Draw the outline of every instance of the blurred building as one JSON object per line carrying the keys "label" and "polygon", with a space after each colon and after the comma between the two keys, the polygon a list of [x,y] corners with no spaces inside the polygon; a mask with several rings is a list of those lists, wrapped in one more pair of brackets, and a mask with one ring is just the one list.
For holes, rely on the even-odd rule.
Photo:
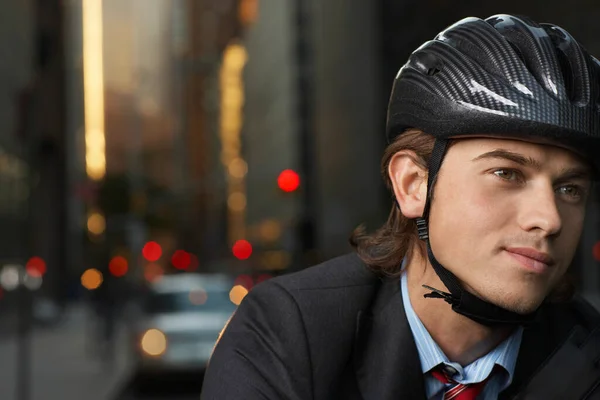
{"label": "blurred building", "polygon": [[[74,200],[72,220],[83,220],[92,213],[99,213],[105,219],[105,227],[97,234],[88,235],[92,242],[87,244],[81,258],[87,263],[98,262],[98,258],[87,250],[95,249],[105,254],[104,261],[115,255],[124,255],[130,259],[132,269],[140,272],[139,257],[144,241],[155,240],[161,244],[164,255],[160,260],[164,267],[171,268],[170,257],[179,248],[199,256],[201,267],[226,253],[231,256],[225,237],[226,202],[225,167],[220,161],[221,142],[219,134],[220,108],[220,74],[224,50],[241,32],[239,1],[141,0],[104,0],[102,4],[103,54],[104,103],[105,175],[95,182],[85,174],[85,144],[82,139],[85,121],[83,108],[73,103],[82,98],[83,87],[74,83],[69,93],[72,105],[70,123],[79,133],[70,140],[77,154],[73,156],[74,167],[71,182],[73,188],[84,187],[92,195]],[[73,80],[83,81],[81,62],[83,52],[81,40],[82,2],[74,1],[69,4],[72,20],[69,57]]]}
{"label": "blurred building", "polygon": [[[322,259],[349,251],[348,238],[354,228],[365,222],[370,228],[383,221],[381,180],[379,176],[379,157],[384,141],[381,129],[384,103],[381,95],[378,15],[377,2],[358,2],[351,7],[339,1],[304,1],[304,5],[294,0],[264,0],[259,2],[257,21],[247,32],[244,42],[249,57],[244,77],[246,94],[243,135],[244,152],[249,166],[247,181],[247,220],[251,240],[269,249],[277,248],[292,252],[302,248],[302,240],[311,240]],[[298,171],[302,180],[298,192],[284,193],[277,188],[277,177],[285,168]],[[272,221],[281,225],[281,236],[273,243],[265,240],[263,226]],[[308,233],[297,228],[303,221],[307,200],[310,205],[313,238],[302,238]],[[303,100],[310,109],[305,111],[299,104]],[[305,196],[304,190],[310,190],[309,200]]]}
{"label": "blurred building", "polygon": [[16,1],[10,0],[4,3],[0,26],[0,124],[3,128],[0,134],[0,174],[2,182],[0,214],[2,228],[0,234],[0,252],[3,264],[8,259],[24,265],[32,256],[40,257],[47,271],[42,289],[49,295],[60,296],[63,292],[61,285],[64,280],[66,263],[66,239],[65,220],[66,206],[65,117],[66,113],[65,91],[64,56],[62,30],[65,23],[61,1]]}
{"label": "blurred building", "polygon": [[34,57],[35,45],[33,33],[35,29],[35,12],[32,2],[12,0],[3,5],[6,10],[0,18],[0,84],[0,124],[3,128],[0,132],[0,187],[0,216],[2,229],[0,231],[0,254],[4,262],[13,257],[24,258],[27,254],[25,233],[22,227],[27,211],[25,200],[29,198],[27,186],[28,182],[29,162],[25,149],[25,138],[30,135],[28,122],[34,88],[32,83],[35,75]]}

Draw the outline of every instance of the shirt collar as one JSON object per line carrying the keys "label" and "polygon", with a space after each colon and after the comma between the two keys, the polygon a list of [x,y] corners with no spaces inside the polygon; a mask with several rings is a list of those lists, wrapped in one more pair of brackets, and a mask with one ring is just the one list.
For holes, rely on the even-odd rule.
{"label": "shirt collar", "polygon": [[495,364],[503,367],[508,374],[504,387],[508,386],[512,381],[523,332],[523,328],[519,327],[516,331],[489,353],[463,368],[457,363],[452,363],[433,339],[413,309],[409,297],[405,266],[405,259],[402,264],[401,289],[405,311],[416,345],[420,359],[423,373],[427,373],[433,368],[441,363],[452,366],[457,372],[456,380],[462,383],[469,383],[478,382],[488,377]]}

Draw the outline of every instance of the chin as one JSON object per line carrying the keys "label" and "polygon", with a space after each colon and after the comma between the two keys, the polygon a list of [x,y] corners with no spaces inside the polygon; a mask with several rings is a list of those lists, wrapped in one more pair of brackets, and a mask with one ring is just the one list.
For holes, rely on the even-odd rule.
{"label": "chin", "polygon": [[528,302],[506,302],[506,304],[497,304],[510,311],[523,315],[529,314],[535,311],[539,308],[543,301],[532,301]]}
{"label": "chin", "polygon": [[544,300],[546,294],[538,294],[528,291],[524,293],[509,293],[505,292],[490,296],[486,300],[491,303],[510,311],[523,315],[532,313],[538,309]]}

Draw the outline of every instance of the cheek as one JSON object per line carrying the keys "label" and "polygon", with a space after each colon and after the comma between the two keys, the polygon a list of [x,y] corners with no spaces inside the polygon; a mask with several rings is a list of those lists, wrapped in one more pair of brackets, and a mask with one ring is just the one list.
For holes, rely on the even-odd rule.
{"label": "cheek", "polygon": [[[459,268],[458,264],[466,266],[470,264],[469,259],[474,260],[482,255],[488,257],[498,238],[498,233],[505,230],[504,224],[509,221],[511,203],[503,204],[503,200],[497,196],[493,196],[490,192],[469,182],[452,182],[454,186],[445,186],[436,191],[430,214],[430,236],[433,250],[436,257],[442,264],[455,265]],[[457,191],[456,187],[465,188]]]}
{"label": "cheek", "polygon": [[502,196],[497,192],[484,185],[475,183],[474,180],[465,179],[465,181],[452,181],[436,190],[430,216],[430,228],[435,231],[455,239],[463,237],[479,237],[482,233],[498,232],[514,214],[515,203],[507,196]]}

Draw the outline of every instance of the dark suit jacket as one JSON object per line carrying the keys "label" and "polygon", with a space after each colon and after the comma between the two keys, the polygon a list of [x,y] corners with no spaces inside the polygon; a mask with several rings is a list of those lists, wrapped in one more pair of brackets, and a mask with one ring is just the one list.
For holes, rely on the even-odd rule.
{"label": "dark suit jacket", "polygon": [[[380,278],[371,272],[356,254],[349,254],[299,272],[272,279],[255,287],[242,302],[216,347],[205,375],[201,398],[207,400],[252,399],[378,400],[425,399],[424,382],[417,350],[404,310],[398,279]],[[597,312],[586,303],[578,300],[567,304],[543,306],[535,323],[524,332],[513,383],[501,395],[500,399],[510,399],[527,380],[577,323],[590,329],[597,324]]]}

